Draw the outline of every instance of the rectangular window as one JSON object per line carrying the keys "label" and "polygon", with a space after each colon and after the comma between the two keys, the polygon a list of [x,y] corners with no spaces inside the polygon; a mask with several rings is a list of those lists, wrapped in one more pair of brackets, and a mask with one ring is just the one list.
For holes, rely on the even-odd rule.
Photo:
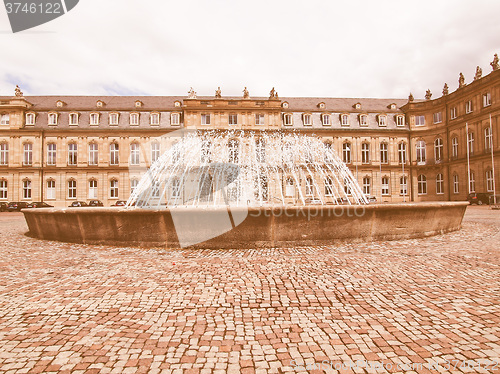
{"label": "rectangular window", "polygon": [[0,199],[7,199],[8,197],[8,182],[5,180],[0,180]]}
{"label": "rectangular window", "polygon": [[[98,193],[97,184],[97,180],[93,179],[89,181],[89,185],[88,198],[91,199],[97,199]],[[75,197],[76,199],[76,194]]]}
{"label": "rectangular window", "polygon": [[342,115],[341,118],[341,125],[344,126],[349,126],[349,116],[347,115]]}
{"label": "rectangular window", "polygon": [[468,145],[469,153],[472,154],[474,153],[474,134],[475,133],[472,132],[468,133]]}
{"label": "rectangular window", "polygon": [[58,117],[56,113],[49,113],[48,118],[48,124],[51,125],[57,125],[57,117]]}
{"label": "rectangular window", "polygon": [[387,117],[384,115],[380,115],[378,118],[378,122],[379,126],[385,127],[387,124]]}
{"label": "rectangular window", "polygon": [[47,165],[56,165],[56,144],[54,143],[49,143],[47,146]]}
{"label": "rectangular window", "polygon": [[454,107],[450,109],[450,118],[452,119],[456,119],[457,117],[457,109],[458,108]]}
{"label": "rectangular window", "polygon": [[153,163],[157,161],[159,159],[160,155],[160,143],[156,142],[153,142],[151,145],[151,162]]}
{"label": "rectangular window", "polygon": [[10,118],[9,114],[2,114],[4,115],[0,115],[0,125],[7,125],[5,126],[9,125],[9,118]]}
{"label": "rectangular window", "polygon": [[29,180],[24,180],[23,183],[23,199],[31,199],[31,181]]}
{"label": "rectangular window", "polygon": [[330,115],[326,114],[323,114],[322,119],[322,124],[325,126],[329,126],[330,124]]}
{"label": "rectangular window", "polygon": [[406,143],[403,142],[398,144],[398,158],[399,164],[406,164],[406,158],[407,160],[406,153]]}
{"label": "rectangular window", "polygon": [[386,143],[381,143],[380,146],[380,162],[383,164],[387,164],[388,162],[388,144]]}
{"label": "rectangular window", "polygon": [[201,117],[201,124],[204,125],[210,125],[210,114],[202,114]]}
{"label": "rectangular window", "polygon": [[401,115],[398,115],[396,118],[396,125],[400,127],[403,126],[405,126],[405,117]]}
{"label": "rectangular window", "polygon": [[459,138],[456,137],[452,138],[452,156],[453,158],[457,158],[458,156],[458,139]]}
{"label": "rectangular window", "polygon": [[490,152],[491,152],[493,139],[492,136],[491,128],[490,127],[486,127],[484,131],[484,147],[485,151]]}
{"label": "rectangular window", "polygon": [[486,178],[487,192],[493,192],[494,190],[493,170],[488,170],[487,172],[486,170]]}
{"label": "rectangular window", "polygon": [[400,195],[407,195],[408,193],[407,182],[407,178],[406,176],[402,176],[401,178],[400,176]]}
{"label": "rectangular window", "polygon": [[387,177],[383,177],[382,180],[381,187],[381,191],[382,195],[388,195],[390,194],[389,183],[389,178]]}
{"label": "rectangular window", "polygon": [[75,143],[70,143],[68,146],[68,165],[77,165],[77,144]]}
{"label": "rectangular window", "polygon": [[453,177],[453,184],[454,194],[458,194],[459,192],[459,177],[456,173]]}
{"label": "rectangular window", "polygon": [[466,102],[465,107],[465,111],[467,114],[472,112],[473,110],[473,105],[472,100],[470,100]]}
{"label": "rectangular window", "polygon": [[109,116],[109,125],[118,125],[118,120],[119,118],[118,113],[111,113]]}
{"label": "rectangular window", "polygon": [[9,151],[9,147],[8,143],[4,142],[2,143],[0,143],[0,165],[8,165],[9,159],[8,161]]}
{"label": "rectangular window", "polygon": [[111,143],[110,146],[110,165],[118,165],[119,163],[119,145],[116,143]]}
{"label": "rectangular window", "polygon": [[264,125],[265,121],[264,114],[255,114],[255,124],[258,125]]}
{"label": "rectangular window", "polygon": [[99,125],[99,114],[97,113],[91,113],[90,116],[90,125]]}
{"label": "rectangular window", "polygon": [[32,165],[33,159],[33,145],[30,143],[25,143],[23,147],[24,151],[23,154],[23,165]]}
{"label": "rectangular window", "polygon": [[415,126],[424,126],[425,124],[425,116],[421,115],[419,116],[415,116]]}
{"label": "rectangular window", "polygon": [[311,119],[311,115],[309,114],[304,114],[303,117],[303,122],[304,126],[311,126],[312,124]]}
{"label": "rectangular window", "polygon": [[421,164],[425,164],[426,160],[426,146],[425,141],[421,140],[416,142],[416,159],[417,163]]}
{"label": "rectangular window", "polygon": [[491,95],[490,93],[486,93],[484,94],[483,95],[483,107],[486,107],[491,105]]}
{"label": "rectangular window", "polygon": [[29,126],[35,125],[35,115],[33,113],[29,113],[27,114],[26,115],[26,125]]}
{"label": "rectangular window", "polygon": [[134,143],[130,145],[130,164],[133,165],[139,165],[140,163],[140,151],[139,144],[135,143]]}
{"label": "rectangular window", "polygon": [[56,191],[55,184],[55,180],[48,180],[47,183],[46,194],[46,198],[52,200],[56,198]]}
{"label": "rectangular window", "polygon": [[70,113],[69,116],[69,125],[78,125],[78,114],[76,113]]}
{"label": "rectangular window", "polygon": [[[172,113],[171,118],[171,125],[174,126],[179,126],[180,124],[180,114],[178,113]],[[209,122],[208,124],[210,124]]]}
{"label": "rectangular window", "polygon": [[363,143],[361,147],[361,151],[362,161],[363,164],[368,164],[370,161],[370,144],[366,143]]}
{"label": "rectangular window", "polygon": [[343,158],[343,162],[348,164],[351,163],[351,144],[349,143],[344,143],[343,145],[342,152]]}
{"label": "rectangular window", "polygon": [[291,126],[292,124],[292,115],[290,114],[285,114],[284,117],[284,125],[287,126]]}
{"label": "rectangular window", "polygon": [[438,112],[433,114],[433,120],[434,124],[439,123],[443,122],[442,121],[442,112]]}
{"label": "rectangular window", "polygon": [[360,115],[359,120],[360,122],[360,126],[368,126],[368,116],[366,115]]}
{"label": "rectangular window", "polygon": [[371,178],[369,177],[364,177],[363,180],[363,193],[366,195],[370,195],[371,193]]}
{"label": "rectangular window", "polygon": [[[159,125],[159,113],[151,113],[150,116],[150,124],[153,125]],[[173,117],[172,120],[173,122]]]}
{"label": "rectangular window", "polygon": [[110,181],[110,198],[118,198],[118,181],[114,179]]}
{"label": "rectangular window", "polygon": [[469,186],[469,192],[473,193],[474,191],[475,193],[475,175],[473,171],[470,171]]}
{"label": "rectangular window", "polygon": [[443,176],[442,174],[438,174],[436,177],[436,194],[444,194],[444,183]]}
{"label": "rectangular window", "polygon": [[94,143],[90,143],[89,146],[88,165],[98,165],[98,144]]}
{"label": "rectangular window", "polygon": [[238,117],[237,114],[229,114],[229,125],[237,125],[238,123],[238,119],[237,121]]}
{"label": "rectangular window", "polygon": [[76,180],[69,180],[68,183],[68,198],[71,199],[76,199],[77,195],[76,182]]}

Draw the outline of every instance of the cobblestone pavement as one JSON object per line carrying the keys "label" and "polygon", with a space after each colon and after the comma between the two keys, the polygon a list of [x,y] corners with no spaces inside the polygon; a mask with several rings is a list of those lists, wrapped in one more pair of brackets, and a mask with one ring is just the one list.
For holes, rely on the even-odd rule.
{"label": "cobblestone pavement", "polygon": [[84,373],[229,373],[334,372],[338,369],[347,372],[500,372],[500,346],[500,212],[483,207],[469,207],[461,231],[424,239],[288,249],[226,250],[168,250],[79,245],[37,240],[23,235],[27,229],[22,214],[0,213],[0,373],[49,372]]}

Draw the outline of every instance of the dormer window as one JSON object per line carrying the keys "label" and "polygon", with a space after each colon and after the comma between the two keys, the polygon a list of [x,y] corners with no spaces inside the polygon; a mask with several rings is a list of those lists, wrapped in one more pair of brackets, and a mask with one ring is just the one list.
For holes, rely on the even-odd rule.
{"label": "dormer window", "polygon": [[405,126],[405,117],[402,115],[397,115],[396,118],[396,125],[399,126]]}
{"label": "dormer window", "polygon": [[359,122],[360,126],[368,126],[368,116],[365,114],[361,114],[359,117]]}
{"label": "dormer window", "polygon": [[282,105],[283,108],[288,108],[289,107],[289,103],[287,102],[283,102]]}
{"label": "dormer window", "polygon": [[324,102],[320,102],[317,106],[321,109],[325,109],[326,108],[326,104]]}
{"label": "dormer window", "polygon": [[361,108],[361,103],[357,102],[359,103],[354,104],[353,107],[354,108],[358,110],[362,109]]}
{"label": "dormer window", "polygon": [[79,116],[78,113],[70,113],[69,116],[69,125],[78,125],[79,120]]}
{"label": "dormer window", "polygon": [[171,125],[174,126],[179,126],[180,124],[180,113],[172,113],[171,116]]}
{"label": "dormer window", "polygon": [[311,126],[312,124],[311,114],[304,114],[303,117],[303,125],[306,126]]}
{"label": "dormer window", "polygon": [[181,107],[181,102],[179,101],[175,101],[174,104],[175,107]]}
{"label": "dormer window", "polygon": [[378,118],[378,125],[382,127],[388,126],[387,125],[387,116],[385,115],[379,115]]}
{"label": "dormer window", "polygon": [[57,125],[58,119],[58,114],[53,112],[48,114],[48,124],[51,125]]}
{"label": "dormer window", "polygon": [[136,102],[135,100],[135,107],[139,107],[138,108],[143,106],[143,103],[141,101],[137,100]]}
{"label": "dormer window", "polygon": [[150,125],[159,125],[160,123],[160,114],[155,112],[150,114]]}
{"label": "dormer window", "polygon": [[62,101],[58,100],[56,103],[56,106],[60,108],[61,107],[63,107],[65,103]]}
{"label": "dormer window", "polygon": [[130,116],[130,125],[133,126],[138,126],[139,124],[139,113],[131,113]]}
{"label": "dormer window", "polygon": [[394,103],[392,103],[387,107],[392,110],[396,110],[397,109],[397,105]]}
{"label": "dormer window", "polygon": [[27,126],[31,126],[35,125],[35,114],[33,113],[27,113],[26,116],[26,124]]}
{"label": "dormer window", "polygon": [[322,122],[323,126],[329,126],[331,124],[330,119],[330,114],[322,114]]}
{"label": "dormer window", "polygon": [[104,106],[104,102],[100,100],[99,99],[96,103],[97,108],[98,107],[102,107]]}
{"label": "dormer window", "polygon": [[99,113],[91,113],[90,116],[90,125],[99,125]]}
{"label": "dormer window", "polygon": [[292,114],[288,113],[285,113],[283,117],[284,125],[287,126],[292,126],[293,122],[292,121]]}
{"label": "dormer window", "polygon": [[347,114],[342,114],[340,117],[341,126],[349,126],[349,115]]}
{"label": "dormer window", "polygon": [[119,118],[119,114],[117,113],[110,113],[109,118],[109,125],[118,125]]}

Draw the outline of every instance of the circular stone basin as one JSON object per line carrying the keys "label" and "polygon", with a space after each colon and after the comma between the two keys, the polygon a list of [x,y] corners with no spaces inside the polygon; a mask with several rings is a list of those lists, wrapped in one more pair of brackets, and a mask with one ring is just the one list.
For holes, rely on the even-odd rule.
{"label": "circular stone basin", "polygon": [[76,243],[139,246],[160,246],[168,248],[237,248],[282,247],[313,245],[325,245],[348,241],[394,240],[424,237],[460,229],[468,202],[434,202],[428,203],[375,204],[371,205],[336,205],[237,207],[217,207],[209,208],[179,207],[155,210],[118,208],[43,208],[22,210],[29,228],[29,235],[36,238]]}

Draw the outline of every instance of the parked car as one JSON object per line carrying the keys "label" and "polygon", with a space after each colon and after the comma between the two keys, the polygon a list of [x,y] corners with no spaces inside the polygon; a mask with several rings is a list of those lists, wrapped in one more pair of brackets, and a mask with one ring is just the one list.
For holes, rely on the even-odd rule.
{"label": "parked car", "polygon": [[489,193],[471,193],[467,196],[467,200],[471,205],[474,204],[481,205],[485,204],[489,204],[489,196],[493,194]]}
{"label": "parked car", "polygon": [[114,207],[118,207],[127,205],[126,204],[126,201],[120,200],[119,200],[115,202],[116,203],[110,206]]}
{"label": "parked car", "polygon": [[336,200],[336,204],[341,205],[349,204],[349,200],[345,197],[338,197]]}
{"label": "parked car", "polygon": [[3,212],[7,210],[8,204],[9,203],[4,202],[0,202],[0,212]]}
{"label": "parked car", "polygon": [[19,211],[22,209],[27,207],[28,203],[26,202],[10,202],[7,207],[7,210],[11,212],[14,211]]}
{"label": "parked car", "polygon": [[376,197],[374,196],[369,195],[365,195],[365,197],[368,201],[370,203],[376,203],[377,201]]}
{"label": "parked car", "polygon": [[86,202],[82,201],[73,201],[69,207],[85,207],[89,205]]}
{"label": "parked car", "polygon": [[27,208],[44,208],[53,207],[53,206],[48,204],[44,202],[32,202],[27,205]]}
{"label": "parked car", "polygon": [[88,206],[95,207],[103,206],[103,203],[99,200],[90,200],[88,204]]}
{"label": "parked car", "polygon": [[323,204],[321,200],[317,198],[308,198],[305,200],[305,204],[320,205],[322,205]]}

